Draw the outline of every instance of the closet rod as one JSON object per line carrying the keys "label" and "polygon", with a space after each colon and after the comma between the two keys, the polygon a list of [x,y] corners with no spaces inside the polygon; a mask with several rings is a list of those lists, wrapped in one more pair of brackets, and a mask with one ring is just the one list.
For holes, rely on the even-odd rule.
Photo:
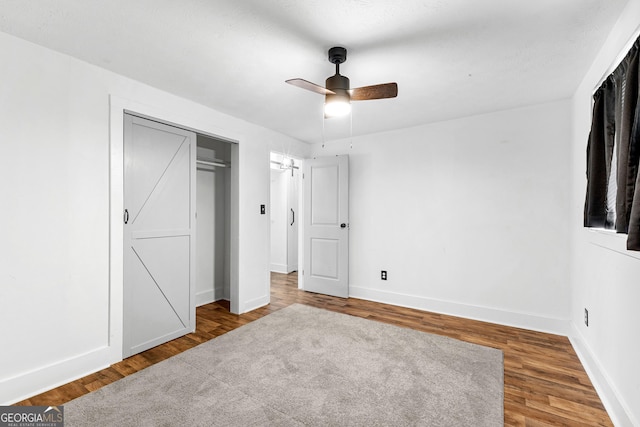
{"label": "closet rod", "polygon": [[197,159],[195,163],[202,164],[217,167],[230,167],[225,162],[217,160],[215,161],[210,161]]}

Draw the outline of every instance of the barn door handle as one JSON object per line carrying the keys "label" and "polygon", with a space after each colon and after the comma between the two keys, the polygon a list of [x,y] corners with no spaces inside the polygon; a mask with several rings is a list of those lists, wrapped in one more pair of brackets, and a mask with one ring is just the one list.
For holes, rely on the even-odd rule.
{"label": "barn door handle", "polygon": [[127,224],[129,219],[129,214],[127,209],[125,209],[124,212],[124,224]]}
{"label": "barn door handle", "polygon": [[290,225],[290,226],[294,226],[293,225],[295,222],[295,213],[293,209],[291,209],[292,217],[292,221]]}

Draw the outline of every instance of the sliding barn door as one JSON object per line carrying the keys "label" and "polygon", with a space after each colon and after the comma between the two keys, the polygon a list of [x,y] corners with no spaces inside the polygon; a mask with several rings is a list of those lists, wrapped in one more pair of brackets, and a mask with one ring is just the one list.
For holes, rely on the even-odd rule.
{"label": "sliding barn door", "polygon": [[195,327],[195,176],[196,135],[192,132],[125,114],[124,157],[124,254],[124,330],[123,357],[127,357],[193,331]]}

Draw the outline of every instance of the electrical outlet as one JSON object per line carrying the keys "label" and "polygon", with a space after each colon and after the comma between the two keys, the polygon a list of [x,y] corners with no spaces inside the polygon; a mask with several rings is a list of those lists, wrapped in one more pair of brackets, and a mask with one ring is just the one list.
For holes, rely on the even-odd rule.
{"label": "electrical outlet", "polygon": [[387,280],[387,271],[383,270],[381,272],[381,280]]}
{"label": "electrical outlet", "polygon": [[585,308],[584,311],[584,322],[587,327],[589,326],[589,314],[587,308]]}

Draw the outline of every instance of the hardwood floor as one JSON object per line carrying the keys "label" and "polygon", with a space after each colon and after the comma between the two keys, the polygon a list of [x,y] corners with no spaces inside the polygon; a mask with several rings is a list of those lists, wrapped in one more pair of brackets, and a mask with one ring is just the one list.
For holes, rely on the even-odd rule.
{"label": "hardwood floor", "polygon": [[129,358],[101,371],[18,403],[16,405],[62,405],[69,401],[227,332],[294,303],[300,303],[458,339],[500,349],[504,352],[504,421],[506,426],[609,426],[613,425],[568,339],[564,337],[437,314],[356,299],[344,299],[298,291],[296,274],[287,275],[272,273],[271,303],[267,306],[242,315],[229,314],[227,302],[208,304],[197,309],[197,328],[195,332]]}

